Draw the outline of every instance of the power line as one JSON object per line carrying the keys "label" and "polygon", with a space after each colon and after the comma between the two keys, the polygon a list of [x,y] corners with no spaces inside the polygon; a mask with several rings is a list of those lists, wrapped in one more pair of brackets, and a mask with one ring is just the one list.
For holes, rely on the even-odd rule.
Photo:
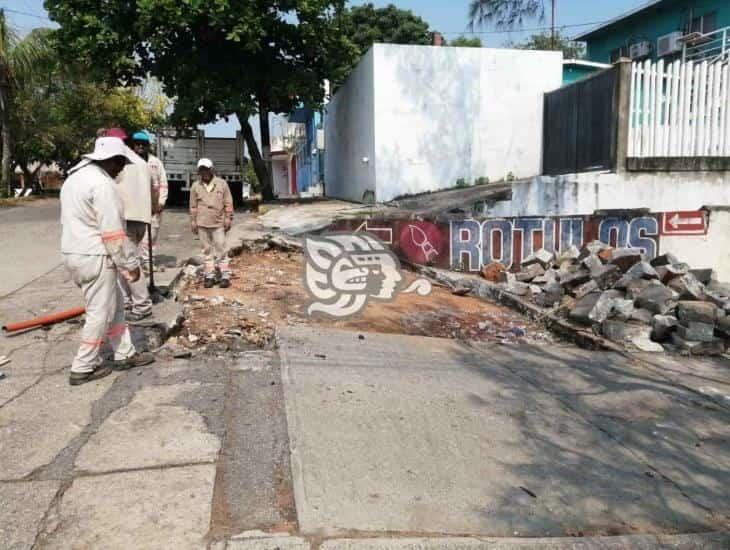
{"label": "power line", "polygon": [[18,15],[21,15],[29,17],[33,17],[41,20],[48,21],[52,21],[46,16],[44,16],[34,13],[22,11],[0,6],[0,10]]}
{"label": "power line", "polygon": [[[545,27],[539,27],[523,29],[498,30],[484,31],[439,31],[443,34],[461,34],[459,35],[468,34],[505,34],[525,32],[550,31],[552,27],[549,26]],[[607,21],[597,21],[592,22],[564,25],[556,25],[555,29],[561,29],[581,27],[597,25],[605,23]]]}

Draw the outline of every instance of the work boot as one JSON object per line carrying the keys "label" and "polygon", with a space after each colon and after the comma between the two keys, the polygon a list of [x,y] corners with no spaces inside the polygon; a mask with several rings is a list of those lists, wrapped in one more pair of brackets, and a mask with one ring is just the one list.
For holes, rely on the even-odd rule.
{"label": "work boot", "polygon": [[152,353],[148,352],[135,352],[131,357],[121,360],[112,360],[111,365],[111,369],[117,371],[123,371],[142,366],[148,365],[155,362],[155,359]]}
{"label": "work boot", "polygon": [[126,314],[126,319],[133,322],[137,322],[149,317],[152,315],[152,312],[150,311],[142,313],[132,311]]}
{"label": "work boot", "polygon": [[206,277],[204,280],[204,288],[212,288],[215,284],[215,278],[211,277]]}
{"label": "work boot", "polygon": [[70,372],[69,385],[75,386],[103,378],[112,373],[112,369],[107,365],[97,367],[94,371],[87,373]]}
{"label": "work boot", "polygon": [[229,288],[231,285],[230,279],[226,278],[222,278],[219,284],[219,287],[222,288]]}

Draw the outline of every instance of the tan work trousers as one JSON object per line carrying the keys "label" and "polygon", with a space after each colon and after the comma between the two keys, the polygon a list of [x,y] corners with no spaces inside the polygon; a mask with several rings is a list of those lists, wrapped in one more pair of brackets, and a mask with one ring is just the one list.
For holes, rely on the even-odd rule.
{"label": "tan work trousers", "polygon": [[[151,230],[152,244],[152,250],[153,260],[152,264],[154,267],[154,257],[156,253],[156,244],[158,237],[160,228],[162,213],[152,214]],[[143,263],[142,265],[143,269],[148,270],[150,265],[148,236],[146,230],[144,236],[140,242],[139,249]]]}
{"label": "tan work trousers", "polygon": [[230,267],[225,248],[226,234],[224,228],[220,227],[214,228],[198,227],[198,233],[202,246],[202,252],[204,259],[204,270],[206,278],[214,276],[216,267],[220,270],[222,279],[230,279]]}
{"label": "tan work trousers", "polygon": [[64,264],[70,273],[75,284],[82,290],[86,310],[85,323],[81,332],[81,341],[77,354],[72,363],[71,372],[86,373],[91,372],[102,363],[101,348],[106,339],[114,351],[114,360],[122,360],[130,357],[136,352],[125,318],[122,295],[117,283],[117,270],[109,256],[64,254]]}
{"label": "tan work trousers", "polygon": [[[124,299],[124,305],[127,309],[131,309],[133,313],[144,315],[152,311],[152,302],[150,298],[146,280],[143,274],[135,283],[131,283],[119,274],[118,283]],[[147,226],[144,222],[132,221],[127,221],[127,226],[126,231],[128,237],[137,249],[137,254],[140,258],[141,243],[147,232]],[[140,265],[142,265],[142,259],[140,259]]]}

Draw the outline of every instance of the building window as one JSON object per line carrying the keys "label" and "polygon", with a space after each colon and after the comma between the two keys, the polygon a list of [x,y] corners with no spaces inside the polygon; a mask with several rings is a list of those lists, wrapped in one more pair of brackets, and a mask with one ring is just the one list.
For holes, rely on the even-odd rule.
{"label": "building window", "polygon": [[623,57],[630,57],[630,50],[629,46],[622,46],[615,49],[610,52],[610,62],[613,63],[617,61]]}
{"label": "building window", "polygon": [[692,33],[708,34],[717,30],[717,12],[710,12],[710,13],[697,17],[693,18],[690,23],[688,31]]}

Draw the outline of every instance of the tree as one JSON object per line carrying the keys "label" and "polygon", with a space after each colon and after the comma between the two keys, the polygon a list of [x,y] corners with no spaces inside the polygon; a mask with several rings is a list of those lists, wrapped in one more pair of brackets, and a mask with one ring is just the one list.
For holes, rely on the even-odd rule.
{"label": "tree", "polygon": [[39,67],[38,61],[45,56],[48,49],[45,33],[31,33],[21,41],[18,36],[8,23],[5,16],[4,10],[0,9],[0,116],[2,152],[2,157],[0,173],[0,185],[5,192],[10,193],[12,183],[11,160],[13,141],[13,125],[11,121],[11,114],[16,112],[16,99],[18,92],[28,85],[38,73]]}
{"label": "tree", "polygon": [[344,13],[344,20],[343,27],[346,34],[357,47],[358,51],[357,59],[364,55],[374,43],[388,43],[426,45],[431,44],[431,31],[427,22],[409,10],[402,10],[391,4],[384,8],[375,8],[372,3],[352,7]]}
{"label": "tree", "polygon": [[[149,73],[163,83],[165,91],[175,102],[172,120],[176,125],[190,127],[236,113],[258,177],[266,197],[271,196],[270,168],[267,164],[269,151],[268,112],[289,112],[300,104],[316,106],[322,101],[324,78],[337,81],[343,77],[357,51],[342,29],[344,0],[260,0],[244,2],[237,0],[217,0],[213,2],[177,2],[166,0],[83,2],[76,0],[46,0],[45,5],[51,17],[60,24],[59,33],[69,59],[83,57],[91,61],[102,76],[114,82],[134,84]],[[263,156],[256,143],[248,119],[256,113],[260,114]]]}
{"label": "tree", "polygon": [[478,37],[472,37],[460,36],[448,43],[447,45],[453,47],[468,47],[479,48],[483,47],[482,40]]}
{"label": "tree", "polygon": [[554,38],[550,33],[545,33],[532,35],[529,39],[521,43],[507,43],[508,46],[520,49],[539,50],[551,50],[562,51],[564,59],[581,59],[585,54],[585,45],[579,42],[575,42],[562,35],[559,31],[556,31]]}
{"label": "tree", "polygon": [[[546,0],[471,0],[469,8],[469,23],[471,28],[484,26],[488,24],[493,24],[498,28],[511,29],[522,25],[525,19],[537,18],[544,21]],[[555,0],[550,0],[553,5]]]}

